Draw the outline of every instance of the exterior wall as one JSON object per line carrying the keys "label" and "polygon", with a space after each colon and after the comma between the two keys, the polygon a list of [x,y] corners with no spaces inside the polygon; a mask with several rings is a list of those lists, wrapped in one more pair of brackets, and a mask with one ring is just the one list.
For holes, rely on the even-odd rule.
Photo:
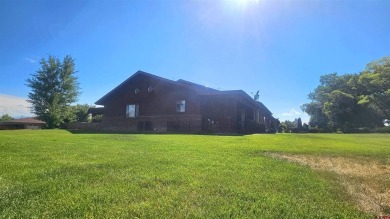
{"label": "exterior wall", "polygon": [[232,133],[236,132],[236,103],[236,99],[230,96],[218,95],[214,96],[203,96],[201,102],[202,122],[202,132],[227,133]]}
{"label": "exterior wall", "polygon": [[184,132],[195,133],[201,131],[201,120],[199,115],[191,115],[187,116],[142,116],[134,118],[105,118],[102,123],[105,130],[125,130],[129,131],[164,132]]}
{"label": "exterior wall", "polygon": [[225,133],[240,133],[244,134],[257,133],[262,133],[266,132],[269,119],[273,117],[269,115],[260,108],[248,102],[241,99],[240,96],[228,95],[218,95],[212,96],[203,96],[201,100],[202,126],[202,132]]}
{"label": "exterior wall", "polygon": [[[104,117],[111,117],[115,118],[120,117],[125,118],[126,106],[130,104],[139,104],[139,116],[172,116],[195,115],[199,115],[200,113],[199,98],[191,90],[165,82],[140,75],[132,79],[127,86],[122,87],[122,89],[115,92],[116,96],[110,98],[104,105]],[[176,101],[185,100],[186,109],[184,113],[176,112]],[[150,93],[148,92],[148,87],[152,87],[154,90]],[[135,89],[139,89],[139,93],[135,95]]]}
{"label": "exterior wall", "polygon": [[269,119],[273,118],[272,115],[261,109],[260,107],[252,105],[239,99],[237,99],[237,107],[236,105],[237,116],[236,131],[239,133],[247,134],[256,133],[266,133],[268,129],[267,125],[269,120]]}
{"label": "exterior wall", "polygon": [[[145,131],[168,132],[201,132],[200,97],[194,94],[194,92],[186,88],[163,81],[140,75],[131,80],[128,84],[115,92],[115,96],[110,97],[110,99],[105,101],[104,108],[103,124],[102,129],[107,130]],[[139,104],[139,109],[138,116],[133,118],[126,118],[126,106],[130,104]],[[176,107],[176,103],[181,100],[185,100],[185,112],[177,112]],[[150,86],[154,91],[148,92]],[[137,88],[139,93],[134,93]]]}
{"label": "exterior wall", "polygon": [[20,123],[16,123],[14,124],[4,124],[0,125],[0,130],[6,130],[23,129],[40,129],[42,128],[42,124],[26,124]]}
{"label": "exterior wall", "polygon": [[[232,92],[228,93],[216,92],[206,96],[204,91],[199,92],[192,86],[184,86],[168,80],[142,74],[138,74],[115,89],[98,102],[104,106],[104,116],[101,124],[97,125],[83,125],[92,129],[98,129],[110,131],[127,131],[134,132],[138,131],[163,132],[196,132],[229,133],[256,133],[265,132],[266,127],[269,122],[266,118],[273,118],[263,108],[243,92]],[[138,117],[126,118],[126,106],[135,104],[139,106]],[[177,112],[176,106],[177,102],[185,100],[185,112]]]}
{"label": "exterior wall", "polygon": [[27,124],[26,126],[25,124],[25,129],[41,129],[41,125],[31,124]]}
{"label": "exterior wall", "polygon": [[113,118],[115,117],[104,118],[102,122],[98,123],[71,123],[67,124],[67,129],[93,130],[114,131],[143,132],[156,132],[160,133],[167,132],[176,132],[197,133],[201,132],[201,116],[147,116],[132,118]]}

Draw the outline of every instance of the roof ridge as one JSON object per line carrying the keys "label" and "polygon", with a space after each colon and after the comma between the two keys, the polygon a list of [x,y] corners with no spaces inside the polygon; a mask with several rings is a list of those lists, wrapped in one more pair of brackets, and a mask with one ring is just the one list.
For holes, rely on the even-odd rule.
{"label": "roof ridge", "polygon": [[207,86],[196,83],[182,79],[180,79],[176,81],[179,85],[184,84],[196,86],[206,89],[210,91],[216,92],[214,91],[219,91],[219,90],[209,87],[207,87]]}
{"label": "roof ridge", "polygon": [[139,70],[118,85],[113,89],[107,93],[105,95],[95,102],[95,104],[99,105],[98,102],[100,102],[109,96],[125,84],[136,76],[141,74],[144,75],[149,76],[147,77],[152,77],[157,79],[166,81],[170,83],[174,83],[176,82],[165,78],[160,77],[144,71],[140,70]]}

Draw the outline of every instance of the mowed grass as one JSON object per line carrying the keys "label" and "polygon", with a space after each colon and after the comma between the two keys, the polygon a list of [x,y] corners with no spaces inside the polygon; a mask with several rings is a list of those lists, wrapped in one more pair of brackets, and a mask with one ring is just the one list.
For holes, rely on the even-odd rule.
{"label": "mowed grass", "polygon": [[390,135],[382,134],[343,135],[337,134],[290,134],[231,136],[110,134],[75,134],[62,130],[23,130],[19,131],[0,131],[0,217],[7,218],[254,218],[373,218],[373,213],[362,210],[333,173],[313,169],[307,166],[268,156],[277,153],[285,154],[336,157],[344,157],[349,159],[370,160],[386,165],[390,165]]}

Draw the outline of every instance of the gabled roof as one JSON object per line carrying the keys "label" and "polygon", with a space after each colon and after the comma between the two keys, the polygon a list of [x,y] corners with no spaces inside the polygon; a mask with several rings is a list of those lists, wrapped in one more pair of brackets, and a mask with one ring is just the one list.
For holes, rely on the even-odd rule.
{"label": "gabled roof", "polygon": [[138,70],[138,71],[123,82],[116,87],[101,98],[97,101],[96,100],[95,104],[100,105],[104,105],[103,101],[110,97],[110,96],[124,86],[130,81],[137,76],[142,75],[161,81],[174,85],[186,88],[191,90],[199,94],[207,94],[216,92],[220,91],[210,88],[194,83],[180,79],[176,81],[171,80],[154,75],[143,71]]}
{"label": "gabled roof", "polygon": [[253,105],[257,107],[259,107],[267,112],[267,113],[272,114],[270,110],[267,107],[266,108],[264,104],[260,102],[255,100],[251,97],[245,92],[242,90],[230,90],[228,91],[223,91],[224,94],[229,94],[238,95],[245,99],[245,100],[249,102]]}
{"label": "gabled roof", "polygon": [[262,103],[258,101],[255,102],[259,105],[259,106],[270,114],[272,114],[270,110]]}
{"label": "gabled roof", "polygon": [[46,122],[32,118],[23,118],[19,119],[15,119],[7,121],[0,122],[0,124],[46,124]]}
{"label": "gabled roof", "polygon": [[245,101],[249,104],[255,107],[259,107],[263,109],[270,114],[273,114],[260,102],[256,101],[245,92],[242,90],[233,90],[221,91],[188,81],[181,79],[175,81],[164,78],[139,70],[135,73],[104,96],[94,103],[98,105],[103,105],[103,101],[108,98],[114,93],[124,86],[135,77],[139,75],[142,75],[161,81],[177,86],[183,87],[191,90],[195,92],[199,95],[230,95],[239,96]]}
{"label": "gabled roof", "polygon": [[100,105],[105,105],[103,104],[102,104],[104,100],[111,96],[111,95],[117,91],[122,87],[125,85],[134,78],[139,75],[143,75],[149,77],[159,80],[169,83],[174,84],[175,82],[171,80],[154,75],[140,70],[139,70],[131,76],[116,87],[101,98],[97,101],[96,100],[95,104]]}

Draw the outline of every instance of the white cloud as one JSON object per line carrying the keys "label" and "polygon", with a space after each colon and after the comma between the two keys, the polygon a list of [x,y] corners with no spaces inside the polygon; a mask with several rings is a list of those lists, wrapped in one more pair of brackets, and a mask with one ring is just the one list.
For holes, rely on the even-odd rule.
{"label": "white cloud", "polygon": [[36,58],[30,58],[26,57],[25,60],[26,61],[32,64],[33,64],[37,63],[39,58],[38,57]]}
{"label": "white cloud", "polygon": [[288,116],[286,117],[291,116],[297,116],[302,115],[302,113],[298,111],[294,108],[293,107],[290,111],[286,112],[280,114],[280,116]]}
{"label": "white cloud", "polygon": [[275,115],[275,117],[282,121],[288,120],[293,121],[297,118],[301,118],[303,123],[308,123],[310,119],[310,116],[307,114],[301,111],[299,111],[294,108],[293,108],[289,110],[289,111],[278,114]]}
{"label": "white cloud", "polygon": [[0,95],[0,116],[6,114],[7,114],[15,118],[25,117],[29,117],[34,116],[30,111],[30,108],[28,108],[32,105],[26,101],[26,99],[19,97],[9,95],[1,94]]}

